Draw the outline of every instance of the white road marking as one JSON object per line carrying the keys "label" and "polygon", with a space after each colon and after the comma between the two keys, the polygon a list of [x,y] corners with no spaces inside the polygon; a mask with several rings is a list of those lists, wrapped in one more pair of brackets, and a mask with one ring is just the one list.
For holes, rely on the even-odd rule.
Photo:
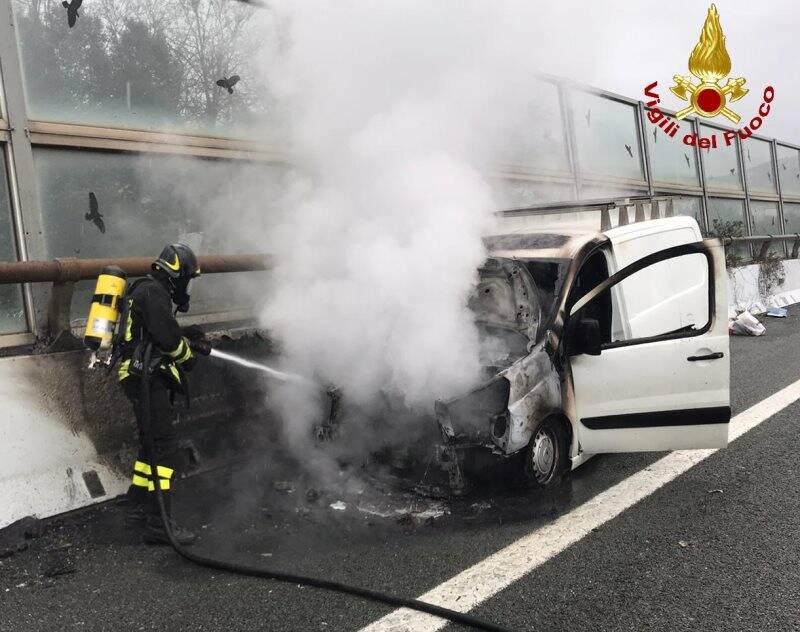
{"label": "white road marking", "polygon": [[[548,524],[509,545],[420,596],[420,600],[461,612],[467,612],[493,596],[587,535],[594,529],[606,523],[716,452],[712,450],[675,451],[646,468],[632,475]],[[731,419],[729,442],[733,442],[747,432],[800,398],[800,379]],[[433,632],[447,626],[446,621],[433,616],[406,609],[399,609],[363,628],[360,632]]]}

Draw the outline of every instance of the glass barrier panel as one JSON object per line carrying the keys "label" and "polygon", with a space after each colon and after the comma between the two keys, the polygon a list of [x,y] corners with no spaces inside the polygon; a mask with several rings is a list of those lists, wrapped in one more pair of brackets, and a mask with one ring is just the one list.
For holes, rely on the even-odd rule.
{"label": "glass barrier panel", "polygon": [[[198,254],[229,254],[267,251],[263,236],[269,234],[265,227],[283,189],[286,167],[264,163],[249,163],[157,154],[131,154],[35,147],[34,154],[47,258],[64,257],[93,258],[105,257],[156,256],[166,244],[181,241],[195,248]],[[212,313],[252,307],[256,293],[236,282],[237,278],[253,282],[258,273],[208,275],[198,281],[191,313]],[[76,291],[72,315],[75,320],[85,318],[92,283],[83,283]]]}
{"label": "glass barrier panel", "polygon": [[771,145],[768,141],[750,138],[742,143],[743,159],[746,172],[749,193],[764,193],[777,194],[777,188],[773,171]]}
{"label": "glass barrier panel", "polygon": [[[13,226],[12,212],[9,194],[5,154],[5,145],[0,142],[0,260],[9,261],[17,261],[17,254]],[[20,285],[11,285],[1,284],[0,289],[0,334],[22,333],[28,330],[24,306],[22,290]]]}
{"label": "glass barrier panel", "polygon": [[536,102],[532,103],[517,115],[506,116],[504,121],[498,121],[495,136],[498,140],[499,149],[497,159],[499,163],[540,170],[570,173],[558,88],[555,84],[543,80],[533,79],[536,93]]}
{"label": "glass barrier panel", "polygon": [[783,210],[785,226],[785,234],[796,234],[800,233],[800,204],[796,203],[790,203],[784,202],[783,206]]}
{"label": "glass barrier panel", "polygon": [[[760,201],[750,200],[750,209],[752,217],[752,233],[755,235],[777,235],[782,234],[778,210],[778,203],[770,201]],[[773,242],[769,248],[769,252],[782,256],[784,252],[783,242]],[[760,244],[753,244],[754,253],[758,253],[760,249]]]}
{"label": "glass barrier panel", "polygon": [[636,107],[601,96],[579,91],[572,91],[571,97],[575,135],[580,168],[583,173],[597,175],[605,175],[644,181],[645,177],[638,132]]}
{"label": "glass barrier panel", "polygon": [[700,149],[703,161],[706,186],[710,189],[717,189],[737,191],[743,190],[742,179],[738,162],[736,144],[728,146],[724,142],[722,130],[700,125],[700,134],[702,138],[709,138],[715,134],[717,141],[717,148]]}
{"label": "glass barrier panel", "polygon": [[[747,236],[748,232],[745,217],[745,200],[720,198],[708,198],[708,215],[709,221],[708,234],[713,237],[738,237]],[[729,264],[737,265],[750,259],[750,250],[746,244],[726,245],[726,256]]]}
{"label": "glass barrier panel", "polygon": [[257,9],[242,2],[222,2],[215,0],[148,2],[139,0],[83,3],[75,28],[68,28],[67,15],[60,2],[43,2],[39,0],[13,0],[29,119],[35,120],[228,137],[250,137],[256,131],[279,125],[274,120],[274,100],[256,67],[267,46],[256,30]]}
{"label": "glass barrier panel", "polygon": [[690,121],[686,120],[674,138],[668,136],[658,127],[646,121],[645,130],[652,174],[652,178],[655,183],[700,186],[700,181],[696,153],[693,147],[685,145],[681,140],[684,129],[689,133],[691,129]]}
{"label": "glass barrier panel", "polygon": [[499,209],[524,208],[544,203],[571,201],[575,199],[574,185],[557,182],[541,182],[518,179],[499,179],[492,182],[495,199]]}
{"label": "glass barrier panel", "polygon": [[778,144],[776,154],[777,152],[778,175],[780,179],[781,189],[782,196],[800,196],[800,152],[796,149]]}

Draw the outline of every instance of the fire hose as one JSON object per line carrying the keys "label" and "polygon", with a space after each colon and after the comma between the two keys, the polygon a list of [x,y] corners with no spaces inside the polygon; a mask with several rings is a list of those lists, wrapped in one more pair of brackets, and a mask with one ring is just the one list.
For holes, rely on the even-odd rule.
{"label": "fire hose", "polygon": [[[154,488],[163,526],[172,547],[183,558],[198,565],[230,573],[303,585],[356,596],[398,608],[405,608],[420,611],[462,625],[489,632],[514,632],[510,629],[467,614],[414,599],[400,597],[363,587],[347,585],[339,582],[260,567],[239,564],[194,553],[179,543],[172,532],[170,519],[167,513],[161,485],[156,481]],[[150,385],[153,344],[149,341],[145,347],[141,382],[140,413],[137,417],[139,429],[148,463],[157,463],[154,440],[151,432]]]}

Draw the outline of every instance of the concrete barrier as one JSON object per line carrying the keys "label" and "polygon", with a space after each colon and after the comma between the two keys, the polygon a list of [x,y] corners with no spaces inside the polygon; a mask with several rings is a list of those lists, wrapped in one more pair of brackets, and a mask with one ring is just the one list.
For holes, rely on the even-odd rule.
{"label": "concrete barrier", "polygon": [[783,261],[785,276],[783,283],[774,287],[767,293],[762,293],[759,288],[759,280],[761,273],[761,265],[753,264],[732,269],[728,273],[728,293],[729,315],[733,316],[744,309],[757,314],[765,312],[768,306],[785,306],[800,303],[800,260],[790,259]]}
{"label": "concrete barrier", "polygon": [[[0,399],[3,403],[3,413],[0,417],[0,528],[28,515],[44,517],[64,512],[120,495],[127,489],[137,445],[135,423],[130,405],[112,375],[102,370],[88,370],[88,353],[82,351],[0,358]],[[193,466],[202,468],[220,457],[219,451],[247,444],[247,437],[235,438],[244,420],[267,419],[265,383],[245,370],[232,365],[203,365],[202,359],[191,376],[192,404],[188,411],[182,408],[177,421],[187,452],[193,451]],[[260,355],[268,353],[268,344],[256,336],[249,336],[220,345],[226,349]]]}

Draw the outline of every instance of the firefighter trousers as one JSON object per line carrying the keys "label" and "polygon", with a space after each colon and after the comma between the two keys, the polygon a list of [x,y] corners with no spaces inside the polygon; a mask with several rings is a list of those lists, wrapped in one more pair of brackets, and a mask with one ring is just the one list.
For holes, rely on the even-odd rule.
{"label": "firefighter trousers", "polygon": [[150,385],[150,431],[156,453],[150,461],[146,451],[146,437],[142,435],[143,412],[141,398],[141,382],[139,378],[131,376],[119,382],[128,399],[132,403],[137,422],[137,430],[139,434],[139,454],[133,465],[131,484],[128,490],[128,496],[132,504],[142,507],[146,513],[153,515],[159,514],[158,502],[155,493],[155,485],[158,484],[162,490],[168,514],[171,513],[171,492],[175,479],[175,469],[178,463],[178,448],[177,433],[174,426],[176,414],[171,402],[170,391],[159,375],[154,375]]}

